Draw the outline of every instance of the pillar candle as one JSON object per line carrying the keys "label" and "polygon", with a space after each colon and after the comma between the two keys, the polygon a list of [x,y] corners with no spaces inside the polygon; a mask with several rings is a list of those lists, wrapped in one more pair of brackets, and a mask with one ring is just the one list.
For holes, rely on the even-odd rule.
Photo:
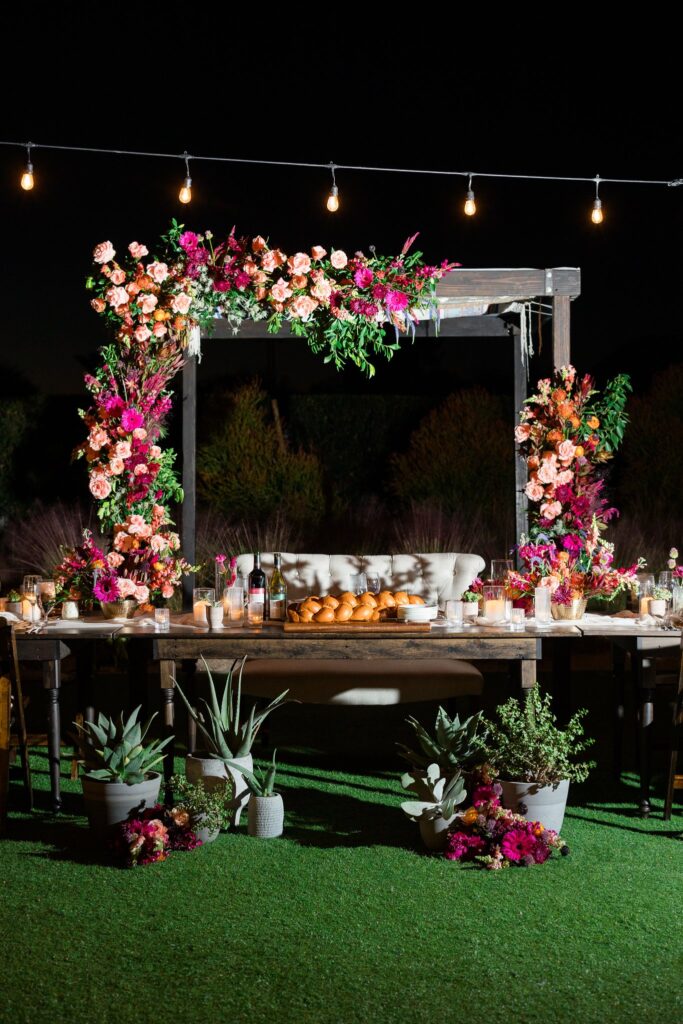
{"label": "pillar candle", "polygon": [[484,606],[484,617],[493,621],[498,621],[504,619],[505,615],[505,599],[490,599],[485,601]]}
{"label": "pillar candle", "polygon": [[639,615],[642,616],[649,614],[650,597],[639,597]]}
{"label": "pillar candle", "polygon": [[201,600],[194,603],[193,610],[193,619],[195,624],[198,625],[204,626],[208,625],[207,610],[209,606],[208,601]]}

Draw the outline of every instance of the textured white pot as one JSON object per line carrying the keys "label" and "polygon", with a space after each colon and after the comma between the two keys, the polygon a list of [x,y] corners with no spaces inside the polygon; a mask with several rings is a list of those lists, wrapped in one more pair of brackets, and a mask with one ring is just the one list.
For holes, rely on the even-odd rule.
{"label": "textured white pot", "polygon": [[649,604],[649,614],[655,616],[663,616],[666,614],[667,604],[665,600],[659,599],[650,599]]}
{"label": "textured white pot", "polygon": [[419,827],[421,836],[426,848],[432,851],[439,851],[444,849],[446,841],[448,829],[455,819],[456,813],[447,819],[440,816],[436,818],[427,818],[423,816],[419,820]]}
{"label": "textured white pot", "polygon": [[[541,822],[548,829],[560,832],[563,822],[569,786],[569,780],[562,780],[554,786],[540,786],[536,783],[505,781],[501,779],[503,806],[517,813],[523,813],[528,820]],[[520,809],[520,804],[526,809]]]}
{"label": "textured white pot", "polygon": [[464,618],[477,617],[479,614],[479,602],[477,601],[475,602],[463,602],[463,614]]}
{"label": "textured white pot", "polygon": [[[227,803],[228,807],[234,809],[233,824],[238,826],[243,807],[248,803],[250,792],[243,775],[237,770],[226,765],[223,761],[205,754],[199,753],[186,756],[186,774],[189,781],[193,783],[203,780],[206,788],[216,788],[220,786],[225,786],[228,781],[232,783],[233,795]],[[234,762],[250,771],[254,771],[252,754],[242,757],[233,758]]]}
{"label": "textured white pot", "polygon": [[281,795],[275,794],[269,797],[261,797],[251,793],[248,805],[248,831],[249,835],[260,838],[271,838],[281,836],[283,832],[284,820],[284,808]]}
{"label": "textured white pot", "polygon": [[212,842],[219,836],[219,829],[212,830],[202,825],[206,815],[198,815],[192,822],[192,828],[199,840],[205,845]]}

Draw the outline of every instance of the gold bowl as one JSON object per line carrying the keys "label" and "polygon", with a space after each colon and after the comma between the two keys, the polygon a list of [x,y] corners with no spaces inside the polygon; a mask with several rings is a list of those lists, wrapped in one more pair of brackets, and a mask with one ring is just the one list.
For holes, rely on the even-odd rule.
{"label": "gold bowl", "polygon": [[551,601],[551,610],[552,618],[556,620],[577,620],[583,617],[587,604],[587,598],[575,598],[568,604],[558,604]]}
{"label": "gold bowl", "polygon": [[100,606],[102,613],[106,619],[123,618],[129,619],[132,618],[137,607],[137,601],[134,599],[125,599],[112,602],[100,602]]}

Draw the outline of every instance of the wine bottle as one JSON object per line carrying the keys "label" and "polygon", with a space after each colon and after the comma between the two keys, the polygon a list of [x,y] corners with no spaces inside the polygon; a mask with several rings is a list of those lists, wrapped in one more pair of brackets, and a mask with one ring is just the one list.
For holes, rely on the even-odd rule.
{"label": "wine bottle", "polygon": [[286,583],[282,572],[281,557],[281,553],[274,553],[274,568],[269,583],[269,619],[276,621],[284,621],[285,617],[287,592]]}
{"label": "wine bottle", "polygon": [[254,566],[249,575],[248,582],[248,620],[250,624],[261,624],[264,618],[266,587],[266,578],[260,564],[260,552],[254,552]]}

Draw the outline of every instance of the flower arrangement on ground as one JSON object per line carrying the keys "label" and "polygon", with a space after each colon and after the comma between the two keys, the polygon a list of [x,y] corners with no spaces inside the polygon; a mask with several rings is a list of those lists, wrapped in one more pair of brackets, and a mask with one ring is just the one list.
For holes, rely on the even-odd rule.
{"label": "flower arrangement on ground", "polygon": [[182,808],[167,809],[159,803],[153,807],[145,809],[141,814],[119,825],[116,836],[110,843],[110,848],[115,857],[129,867],[142,866],[166,860],[170,853],[181,851],[192,851],[203,844],[190,826],[190,815]]}

